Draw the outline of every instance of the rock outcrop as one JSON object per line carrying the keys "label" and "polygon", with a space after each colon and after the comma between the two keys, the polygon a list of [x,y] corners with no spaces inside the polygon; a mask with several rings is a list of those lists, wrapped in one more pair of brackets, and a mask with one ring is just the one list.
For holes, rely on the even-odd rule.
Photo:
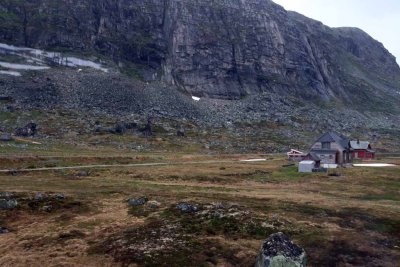
{"label": "rock outcrop", "polygon": [[37,132],[37,125],[34,123],[29,123],[23,127],[16,129],[15,134],[17,136],[26,137],[30,137],[34,136]]}
{"label": "rock outcrop", "polygon": [[296,245],[283,233],[279,232],[268,237],[268,239],[264,241],[259,255],[256,262],[255,267],[306,267],[307,261],[306,254],[304,250]]}
{"label": "rock outcrop", "polygon": [[18,205],[18,204],[17,200],[13,199],[0,199],[0,210],[4,210],[13,209],[17,207]]}

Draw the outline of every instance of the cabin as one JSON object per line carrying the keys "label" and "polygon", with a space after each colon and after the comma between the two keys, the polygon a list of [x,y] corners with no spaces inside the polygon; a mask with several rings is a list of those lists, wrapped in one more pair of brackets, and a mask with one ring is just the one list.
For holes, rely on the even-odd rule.
{"label": "cabin", "polygon": [[303,173],[310,173],[314,170],[316,166],[315,167],[315,162],[311,160],[306,160],[299,162],[298,171],[298,172]]}
{"label": "cabin", "polygon": [[311,148],[310,152],[306,158],[312,160],[319,159],[322,164],[336,164],[341,165],[349,163],[352,161],[352,157],[350,149],[350,143],[349,139],[334,132],[327,132],[316,141]]}
{"label": "cabin", "polygon": [[355,159],[368,160],[375,159],[375,152],[372,148],[370,143],[367,141],[363,141],[358,140],[354,141],[350,141],[350,150],[352,158]]}
{"label": "cabin", "polygon": [[292,148],[290,152],[287,152],[287,156],[288,160],[292,161],[299,162],[303,160],[305,158],[306,154],[298,150],[293,149]]}

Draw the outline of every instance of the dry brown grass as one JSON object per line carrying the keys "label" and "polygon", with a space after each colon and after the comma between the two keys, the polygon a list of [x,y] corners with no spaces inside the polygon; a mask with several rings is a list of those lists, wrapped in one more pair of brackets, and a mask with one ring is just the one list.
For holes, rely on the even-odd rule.
{"label": "dry brown grass", "polygon": [[[119,259],[110,251],[92,249],[128,230],[147,226],[151,220],[160,219],[184,225],[187,221],[183,217],[168,215],[175,204],[184,201],[200,203],[225,202],[235,202],[244,210],[251,212],[252,218],[274,225],[272,229],[285,231],[308,251],[310,266],[394,266],[400,259],[400,196],[400,167],[384,169],[340,169],[342,176],[332,177],[325,174],[298,174],[295,169],[282,167],[286,162],[280,157],[265,162],[251,163],[235,162],[126,168],[92,169],[84,176],[79,176],[75,170],[0,174],[0,191],[32,193],[37,192],[61,192],[88,205],[89,209],[78,212],[68,210],[46,213],[20,209],[11,215],[1,211],[0,224],[13,230],[10,234],[0,235],[0,266],[116,266],[135,262],[135,258],[124,262],[114,262]],[[259,237],[259,232],[252,234],[237,232],[217,232],[211,234],[207,232],[198,234],[189,247],[204,250],[203,254],[196,254],[197,259],[205,266],[251,266],[263,237]],[[186,162],[208,160],[234,160],[260,156],[254,155],[228,155],[218,156],[179,154],[120,155],[116,157],[99,154],[95,157],[63,158],[60,164],[122,163],[119,161],[146,162]],[[137,217],[129,213],[126,201],[129,197],[138,197],[144,195],[161,203],[161,208],[147,217]],[[1,159],[2,168],[27,167],[25,159],[9,159]],[[29,164],[39,165],[50,158],[29,158]],[[213,221],[223,228],[237,226]],[[393,163],[400,164],[400,159],[389,159]]]}

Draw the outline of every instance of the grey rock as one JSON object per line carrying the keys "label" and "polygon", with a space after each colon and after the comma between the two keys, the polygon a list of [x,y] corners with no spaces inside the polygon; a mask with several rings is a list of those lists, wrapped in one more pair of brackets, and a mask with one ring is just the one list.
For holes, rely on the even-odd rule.
{"label": "grey rock", "polygon": [[37,124],[34,123],[30,123],[21,128],[17,128],[15,132],[16,137],[17,136],[26,137],[30,137],[34,136],[37,132]]}
{"label": "grey rock", "polygon": [[293,243],[285,234],[280,232],[270,235],[264,242],[262,246],[256,262],[255,267],[305,267],[307,264],[307,259],[305,251],[301,248]]}
{"label": "grey rock", "polygon": [[148,200],[148,198],[146,197],[141,197],[139,198],[133,198],[128,200],[128,205],[133,206],[140,206],[146,204],[146,203]]}
{"label": "grey rock", "polygon": [[183,130],[178,130],[177,132],[177,136],[180,137],[184,137],[185,135],[185,131]]}
{"label": "grey rock", "polygon": [[88,171],[81,171],[77,173],[76,176],[79,177],[86,177],[90,175],[90,172]]}
{"label": "grey rock", "polygon": [[6,102],[14,100],[11,98],[13,97],[7,96],[6,96],[0,95],[0,101],[6,101]]}
{"label": "grey rock", "polygon": [[13,139],[11,135],[12,134],[6,133],[4,133],[0,135],[0,141],[7,142],[12,141]]}
{"label": "grey rock", "polygon": [[9,192],[0,192],[0,198],[9,198],[13,196],[13,194]]}
{"label": "grey rock", "polygon": [[13,209],[17,207],[18,205],[18,204],[17,200],[13,199],[0,199],[0,210]]}
{"label": "grey rock", "polygon": [[153,201],[149,201],[146,203],[148,207],[153,208],[151,209],[156,209],[160,207],[161,205],[161,203],[157,201],[151,200]]}
{"label": "grey rock", "polygon": [[175,207],[178,209],[182,212],[185,213],[194,213],[198,211],[199,211],[199,205],[195,204],[184,203],[180,203]]}
{"label": "grey rock", "polygon": [[9,229],[8,229],[4,227],[0,227],[0,234],[2,234],[9,233]]}
{"label": "grey rock", "polygon": [[34,197],[34,200],[39,201],[41,201],[45,199],[46,197],[47,199],[47,195],[46,195],[42,193],[36,193]]}
{"label": "grey rock", "polygon": [[64,194],[60,193],[56,193],[55,195],[54,193],[54,198],[58,200],[64,200],[66,198]]}
{"label": "grey rock", "polygon": [[43,206],[42,209],[43,211],[50,212],[53,210],[53,206],[51,205],[45,205],[47,206]]}

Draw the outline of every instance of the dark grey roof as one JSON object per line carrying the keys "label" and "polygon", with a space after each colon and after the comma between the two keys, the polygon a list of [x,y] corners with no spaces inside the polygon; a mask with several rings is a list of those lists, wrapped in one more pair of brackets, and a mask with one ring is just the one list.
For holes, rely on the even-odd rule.
{"label": "dark grey roof", "polygon": [[330,154],[336,154],[337,152],[337,150],[327,149],[313,149],[309,152],[317,153]]}
{"label": "dark grey roof", "polygon": [[349,148],[349,139],[345,137],[334,132],[327,132],[316,141],[319,142],[336,142],[342,146],[344,148]]}

